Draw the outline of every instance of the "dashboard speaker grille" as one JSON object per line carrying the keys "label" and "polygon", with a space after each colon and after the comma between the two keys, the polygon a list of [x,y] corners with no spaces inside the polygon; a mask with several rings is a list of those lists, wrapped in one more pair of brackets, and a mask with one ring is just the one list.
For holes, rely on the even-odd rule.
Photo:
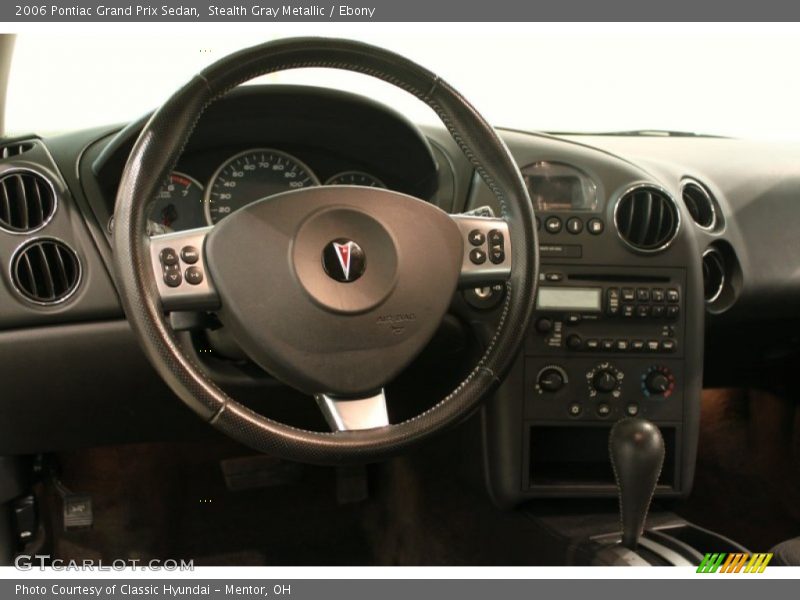
{"label": "dashboard speaker grille", "polygon": [[705,229],[712,229],[716,223],[716,211],[713,200],[708,191],[702,186],[697,183],[689,181],[683,184],[682,196],[683,200],[692,219],[701,227]]}
{"label": "dashboard speaker grille", "polygon": [[35,230],[46,224],[55,212],[56,200],[53,188],[49,181],[40,175],[29,171],[16,171],[3,175],[0,179],[0,227],[12,232],[25,233]]}
{"label": "dashboard speaker grille", "polygon": [[720,251],[714,248],[711,248],[703,254],[702,261],[702,267],[704,287],[704,297],[707,304],[715,302],[721,296],[725,283],[725,276],[726,270],[724,257]]}
{"label": "dashboard speaker grille", "polygon": [[77,287],[80,277],[80,264],[76,253],[68,246],[60,241],[48,239],[39,239],[25,245],[18,251],[13,262],[11,272],[14,284],[19,292],[29,300],[43,304],[53,304],[63,301],[72,294]]}
{"label": "dashboard speaker grille", "polygon": [[621,238],[632,247],[639,250],[653,252],[666,248],[677,233],[679,225],[679,214],[673,201],[663,192],[655,188],[643,186],[628,191],[620,199],[616,208],[614,218],[617,229]]}

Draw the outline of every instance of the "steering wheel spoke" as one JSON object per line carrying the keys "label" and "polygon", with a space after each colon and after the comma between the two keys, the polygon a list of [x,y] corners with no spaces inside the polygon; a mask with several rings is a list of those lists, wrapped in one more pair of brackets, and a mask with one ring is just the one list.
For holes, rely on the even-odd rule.
{"label": "steering wheel spoke", "polygon": [[385,393],[382,389],[375,395],[358,398],[340,398],[325,394],[315,394],[315,398],[327,421],[334,431],[346,431],[372,429],[388,426],[389,424]]}
{"label": "steering wheel spoke", "polygon": [[219,307],[219,297],[207,267],[204,255],[204,248],[206,237],[213,227],[206,227],[152,236],[149,241],[150,258],[161,302],[165,310],[212,310]]}
{"label": "steering wheel spoke", "polygon": [[511,272],[511,246],[508,223],[502,218],[480,216],[469,214],[450,215],[461,231],[464,250],[458,287],[472,287],[478,285],[504,282],[509,279]]}

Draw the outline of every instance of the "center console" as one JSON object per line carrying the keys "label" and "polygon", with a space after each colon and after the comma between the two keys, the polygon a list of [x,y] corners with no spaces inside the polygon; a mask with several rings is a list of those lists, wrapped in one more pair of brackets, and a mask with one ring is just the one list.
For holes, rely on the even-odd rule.
{"label": "center console", "polygon": [[[665,459],[656,487],[656,497],[683,496],[689,492],[694,473],[702,380],[704,306],[700,254],[679,197],[679,182],[660,181],[627,162],[586,147],[547,138],[538,139],[536,146],[507,134],[506,141],[520,164],[536,210],[540,260],[536,311],[515,365],[483,413],[485,465],[489,489],[498,505],[512,505],[537,497],[614,497],[617,492],[608,453],[609,432],[614,423],[625,417],[641,417],[656,424],[664,436]],[[499,310],[502,289],[465,290],[465,301],[491,325]],[[487,187],[476,179],[469,208],[487,205],[500,211]]]}

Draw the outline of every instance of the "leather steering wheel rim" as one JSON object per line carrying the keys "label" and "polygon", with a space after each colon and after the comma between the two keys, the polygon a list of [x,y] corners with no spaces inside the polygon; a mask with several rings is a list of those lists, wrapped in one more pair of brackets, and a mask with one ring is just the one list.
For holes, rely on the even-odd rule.
{"label": "leather steering wheel rim", "polygon": [[[297,461],[324,464],[372,461],[387,457],[467,417],[496,387],[512,363],[525,335],[534,307],[538,268],[538,248],[533,208],[518,167],[498,134],[456,90],[425,68],[384,49],[353,41],[319,38],[292,38],[267,43],[234,53],[207,67],[179,90],[148,120],[135,144],[123,172],[115,207],[114,256],[117,284],[124,310],[134,333],[157,372],[184,403],[220,431],[255,450]],[[355,431],[321,432],[299,429],[259,415],[227,395],[191,358],[184,354],[161,306],[147,246],[147,199],[155,197],[162,181],[174,166],[198,120],[209,105],[243,82],[273,72],[312,66],[353,71],[379,78],[419,98],[434,110],[474,168],[497,197],[511,238],[511,269],[499,324],[480,361],[452,392],[430,409],[411,419],[384,427]]]}

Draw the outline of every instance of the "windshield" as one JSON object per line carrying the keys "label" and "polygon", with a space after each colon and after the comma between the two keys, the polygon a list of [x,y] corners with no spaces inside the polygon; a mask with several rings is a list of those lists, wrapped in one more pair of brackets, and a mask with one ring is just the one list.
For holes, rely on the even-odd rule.
{"label": "windshield", "polygon": [[[338,26],[335,35],[358,39],[399,52],[440,74],[476,105],[494,125],[519,129],[561,132],[622,132],[634,130],[659,130],[742,137],[800,139],[800,79],[794,75],[793,60],[800,55],[800,28],[795,25],[618,25],[600,28],[591,24],[479,24],[372,24],[368,27]],[[8,91],[6,124],[9,134],[59,132],[132,120],[159,105],[196,71],[232,51],[271,39],[293,35],[332,35],[331,27],[280,25],[281,36],[264,34],[266,27],[244,28],[234,36],[220,32],[221,26],[193,28],[190,36],[165,23],[152,26],[148,35],[132,34],[130,29],[95,29],[68,34],[21,33],[17,38]],[[351,90],[374,98],[396,108],[419,123],[437,123],[436,116],[411,97],[371,78],[337,71],[309,70],[275,74],[260,81],[321,85]]]}

